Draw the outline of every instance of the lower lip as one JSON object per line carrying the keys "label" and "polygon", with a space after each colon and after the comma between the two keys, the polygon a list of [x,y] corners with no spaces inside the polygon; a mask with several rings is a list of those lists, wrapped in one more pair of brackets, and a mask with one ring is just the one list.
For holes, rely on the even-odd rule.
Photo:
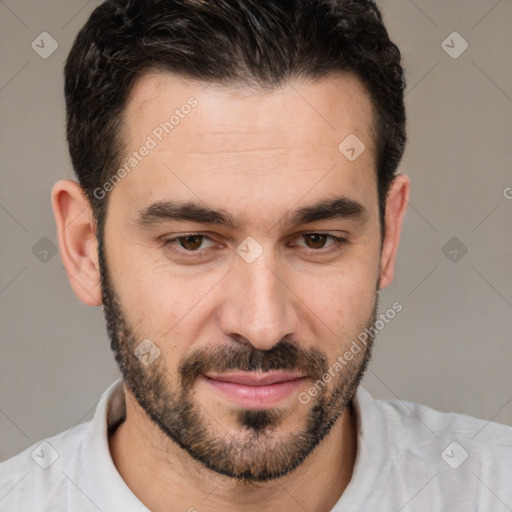
{"label": "lower lip", "polygon": [[288,397],[301,386],[307,377],[265,385],[253,386],[215,380],[203,376],[200,378],[209,385],[219,391],[240,407],[256,409],[264,409],[278,404],[283,400]]}

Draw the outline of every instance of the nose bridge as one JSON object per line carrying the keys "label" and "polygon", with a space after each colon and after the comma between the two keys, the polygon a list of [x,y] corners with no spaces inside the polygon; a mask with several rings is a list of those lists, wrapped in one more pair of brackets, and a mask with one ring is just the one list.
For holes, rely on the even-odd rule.
{"label": "nose bridge", "polygon": [[286,335],[295,332],[297,318],[293,305],[292,294],[283,282],[284,280],[276,269],[275,261],[270,249],[264,251],[253,261],[249,263],[241,257],[237,257],[230,278],[230,283],[223,303],[221,319],[221,327],[227,336],[240,335],[247,339],[252,345],[261,350],[268,350],[276,344]]}

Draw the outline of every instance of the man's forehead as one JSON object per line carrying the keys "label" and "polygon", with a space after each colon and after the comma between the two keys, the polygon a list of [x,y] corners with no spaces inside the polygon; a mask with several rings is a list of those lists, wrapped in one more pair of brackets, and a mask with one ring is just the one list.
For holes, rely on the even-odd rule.
{"label": "man's forehead", "polygon": [[[364,85],[353,73],[337,73],[314,81],[309,79],[293,79],[279,87],[259,88],[242,84],[225,85],[213,82],[200,81],[158,70],[151,70],[137,79],[133,86],[124,111],[124,120],[130,132],[138,132],[141,128],[147,130],[156,122],[165,122],[174,111],[180,109],[191,97],[198,102],[192,113],[197,121],[194,132],[194,139],[202,138],[204,143],[213,138],[212,144],[217,144],[216,136],[224,134],[235,135],[263,135],[278,132],[284,137],[283,131],[298,135],[303,134],[309,139],[316,136],[316,142],[326,139],[341,140],[349,133],[358,133],[370,149],[373,145],[373,106]],[[187,133],[186,127],[176,131]]]}
{"label": "man's forehead", "polygon": [[[120,186],[129,194],[133,210],[147,207],[158,200],[188,197],[205,200],[211,196],[236,197],[238,204],[259,204],[274,211],[276,203],[291,206],[310,189],[318,199],[331,194],[346,194],[368,206],[375,198],[376,185],[373,140],[368,133],[371,105],[361,84],[350,76],[332,77],[316,84],[295,83],[274,91],[239,91],[214,84],[210,85],[159,72],[146,75],[135,84],[127,110],[126,125],[129,129],[127,154],[144,145],[152,137],[154,143],[141,161],[132,161],[136,166]],[[366,150],[353,162],[340,151],[340,143],[355,131],[364,142]],[[166,131],[162,128],[172,114],[177,124]],[[196,104],[193,109],[183,108],[191,97]],[[161,138],[154,137],[155,129],[160,131]]]}

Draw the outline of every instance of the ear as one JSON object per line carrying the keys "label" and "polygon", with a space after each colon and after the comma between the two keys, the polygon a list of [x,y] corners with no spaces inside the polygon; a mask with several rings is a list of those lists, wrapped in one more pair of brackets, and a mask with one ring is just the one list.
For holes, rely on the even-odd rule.
{"label": "ear", "polygon": [[84,304],[91,306],[97,306],[102,304],[96,233],[96,224],[90,204],[78,183],[68,179],[61,179],[53,187],[51,193],[52,207],[57,227],[58,241],[64,266],[74,293]]}
{"label": "ear", "polygon": [[408,203],[410,185],[408,177],[402,174],[398,174],[394,179],[390,187],[386,202],[385,221],[385,235],[383,241],[380,262],[380,272],[379,289],[382,289],[390,285],[393,279],[395,266],[396,256],[399,244],[403,220]]}

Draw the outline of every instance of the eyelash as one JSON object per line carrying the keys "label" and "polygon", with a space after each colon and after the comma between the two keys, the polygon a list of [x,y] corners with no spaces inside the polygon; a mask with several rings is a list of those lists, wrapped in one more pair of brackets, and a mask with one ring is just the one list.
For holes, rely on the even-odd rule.
{"label": "eyelash", "polygon": [[[192,251],[181,248],[177,249],[177,241],[193,236],[201,237],[207,240],[214,242],[212,238],[205,234],[201,233],[187,233],[179,236],[166,239],[163,239],[163,245],[173,252],[181,256],[188,257],[193,257],[201,254],[209,249],[195,250]],[[328,233],[312,232],[308,232],[298,236],[303,237],[309,235],[322,235],[335,242],[326,248],[315,249],[304,247],[304,249],[309,255],[316,254],[330,254],[333,250],[337,250],[344,244],[348,243],[348,240]]]}

